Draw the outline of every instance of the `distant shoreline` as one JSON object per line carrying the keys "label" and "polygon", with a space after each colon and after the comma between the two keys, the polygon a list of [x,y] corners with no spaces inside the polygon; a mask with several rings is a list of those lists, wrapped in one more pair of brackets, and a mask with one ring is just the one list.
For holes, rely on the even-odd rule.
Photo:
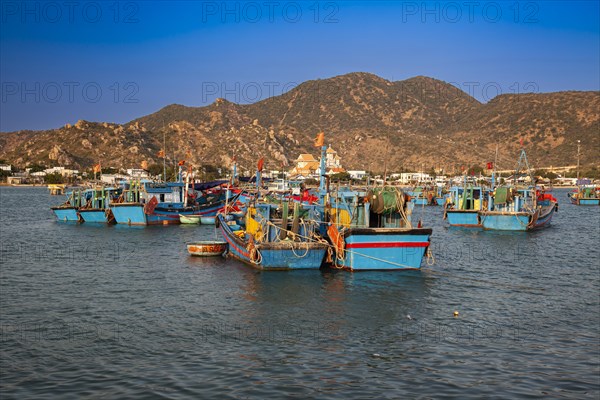
{"label": "distant shoreline", "polygon": [[[33,188],[38,188],[42,187],[47,188],[49,184],[8,184],[4,182],[0,182],[0,187],[10,187]],[[575,189],[579,186],[572,185],[564,186],[560,186],[545,187],[547,191],[553,189]],[[403,186],[399,186],[397,187],[405,188],[409,188],[412,186],[401,185]],[[76,187],[78,186],[74,186],[72,187]],[[69,187],[69,185],[66,186]]]}

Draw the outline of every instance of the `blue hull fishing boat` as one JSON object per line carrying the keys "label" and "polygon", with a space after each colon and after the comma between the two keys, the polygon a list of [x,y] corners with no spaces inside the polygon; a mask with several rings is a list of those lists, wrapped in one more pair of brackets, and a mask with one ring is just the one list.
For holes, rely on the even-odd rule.
{"label": "blue hull fishing boat", "polygon": [[66,192],[67,199],[64,204],[50,208],[59,222],[82,222],[82,219],[79,213],[79,209],[87,202],[86,191],[79,189]]}
{"label": "blue hull fishing boat", "polygon": [[556,203],[552,202],[552,204],[544,206],[539,206],[534,209],[521,208],[525,211],[481,211],[481,223],[484,229],[504,231],[528,231],[541,228],[549,224],[554,214],[556,207]]}
{"label": "blue hull fishing boat", "polygon": [[600,189],[593,186],[579,186],[577,190],[573,192],[568,194],[570,199],[571,203],[575,205],[590,206],[596,206],[600,205]]}
{"label": "blue hull fishing boat", "polygon": [[473,186],[465,184],[461,187],[451,187],[450,194],[448,202],[444,205],[444,219],[447,220],[450,226],[473,228],[482,228],[479,213],[486,205],[483,188],[479,186]]}
{"label": "blue hull fishing boat", "polygon": [[[249,207],[243,217],[237,218],[232,214],[218,214],[216,223],[228,245],[228,254],[233,257],[254,268],[265,270],[279,270],[320,269],[329,245],[314,232],[318,227],[300,222],[299,203],[295,209],[294,217],[290,226],[288,222],[288,203],[283,203],[280,209],[271,204],[257,204],[253,207]],[[281,213],[281,219],[274,219],[273,215]]]}
{"label": "blue hull fishing boat", "polygon": [[445,216],[450,226],[464,227],[473,228],[481,228],[482,226],[480,222],[479,215],[477,210],[447,210]]}
{"label": "blue hull fishing boat", "polygon": [[79,209],[79,213],[84,222],[91,223],[114,223],[115,221],[111,210],[109,206],[112,201],[119,197],[121,190],[120,188],[109,188],[99,187],[91,190],[91,196],[87,201],[85,206]]}
{"label": "blue hull fishing boat", "polygon": [[143,182],[132,184],[117,201],[111,203],[110,207],[117,224],[138,225],[167,225],[180,223],[180,215],[189,216],[215,216],[219,209],[223,207],[225,203],[224,195],[220,192],[193,199],[194,203],[186,194],[187,190],[183,182],[172,182],[162,183]]}
{"label": "blue hull fishing boat", "polygon": [[417,187],[410,191],[409,194],[411,198],[411,202],[417,205],[438,205],[436,193],[435,189],[421,187]]}
{"label": "blue hull fishing boat", "polygon": [[[519,187],[515,183],[512,187],[499,186],[488,197],[488,208],[479,212],[481,223],[484,229],[489,230],[520,231],[528,231],[548,226],[559,205],[554,197],[537,190],[535,186]],[[522,161],[526,166],[532,183],[534,182],[524,149],[521,149],[519,160],[514,179],[519,175]]]}
{"label": "blue hull fishing boat", "polygon": [[50,207],[56,217],[58,221],[69,222],[80,222],[80,220],[78,212],[78,208],[73,206],[61,205],[62,206]]}
{"label": "blue hull fishing boat", "polygon": [[600,205],[600,186],[593,186],[591,180],[587,179],[580,179],[580,173],[579,169],[580,161],[580,142],[578,139],[577,156],[577,189],[570,193],[567,194],[572,204],[584,206],[595,206]]}
{"label": "blue hull fishing boat", "polygon": [[405,194],[396,188],[388,187],[371,189],[367,193],[355,191],[340,191],[332,196],[331,207],[326,207],[329,223],[327,234],[335,250],[335,258],[332,264],[333,267],[352,271],[420,269],[423,258],[428,252],[432,228],[412,228],[411,215],[414,204],[410,202]]}

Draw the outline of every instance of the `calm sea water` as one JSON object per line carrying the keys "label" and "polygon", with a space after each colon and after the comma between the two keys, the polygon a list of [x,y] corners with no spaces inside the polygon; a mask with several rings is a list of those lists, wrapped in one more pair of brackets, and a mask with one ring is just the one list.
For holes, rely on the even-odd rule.
{"label": "calm sea water", "polygon": [[549,228],[533,233],[498,233],[445,228],[440,207],[417,208],[415,215],[434,227],[433,246],[436,264],[416,272],[372,272],[354,273],[333,271],[257,272],[233,260],[191,258],[186,253],[185,242],[216,237],[212,226],[135,227],[76,225],[55,222],[48,207],[62,200],[48,195],[45,188],[1,188],[0,193],[0,398],[249,398],[357,398],[446,397],[475,398],[540,397],[599,398],[600,388],[600,209],[568,205],[565,191],[554,190],[562,206]]}

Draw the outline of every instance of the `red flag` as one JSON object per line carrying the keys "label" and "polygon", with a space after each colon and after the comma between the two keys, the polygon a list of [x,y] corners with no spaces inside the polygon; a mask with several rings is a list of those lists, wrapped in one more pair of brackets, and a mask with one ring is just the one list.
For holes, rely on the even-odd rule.
{"label": "red flag", "polygon": [[154,212],[154,210],[158,204],[159,203],[155,195],[149,201],[144,207],[144,213],[148,215],[152,215]]}
{"label": "red flag", "polygon": [[257,165],[257,169],[260,173],[263,169],[264,163],[264,158],[260,158]]}
{"label": "red flag", "polygon": [[523,147],[523,138],[520,138],[519,142],[520,142],[521,147]]}
{"label": "red flag", "polygon": [[488,170],[491,169],[495,168],[494,167],[494,163],[492,162],[487,162],[486,166]]}

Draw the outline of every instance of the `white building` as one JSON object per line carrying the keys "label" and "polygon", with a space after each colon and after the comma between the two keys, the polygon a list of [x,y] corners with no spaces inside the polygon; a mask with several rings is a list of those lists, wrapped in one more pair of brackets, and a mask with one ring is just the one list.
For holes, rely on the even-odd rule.
{"label": "white building", "polygon": [[434,181],[434,178],[430,176],[430,175],[426,173],[409,172],[407,173],[402,173],[401,172],[399,181],[403,184],[407,184],[411,182],[426,183],[430,183]]}
{"label": "white building", "polygon": [[126,180],[131,177],[123,174],[102,174],[100,178],[101,182],[103,182],[109,184],[115,184],[119,181],[124,180]]}
{"label": "white building", "polygon": [[8,172],[12,171],[12,166],[7,164],[0,164],[0,170],[4,171],[8,171]]}
{"label": "white building", "polygon": [[367,174],[366,171],[364,171],[354,170],[350,171],[351,170],[347,171],[352,179],[360,180],[364,178]]}
{"label": "white building", "polygon": [[132,169],[127,169],[126,172],[128,176],[136,178],[148,178],[149,176],[147,171],[143,169],[139,169],[131,168]]}

